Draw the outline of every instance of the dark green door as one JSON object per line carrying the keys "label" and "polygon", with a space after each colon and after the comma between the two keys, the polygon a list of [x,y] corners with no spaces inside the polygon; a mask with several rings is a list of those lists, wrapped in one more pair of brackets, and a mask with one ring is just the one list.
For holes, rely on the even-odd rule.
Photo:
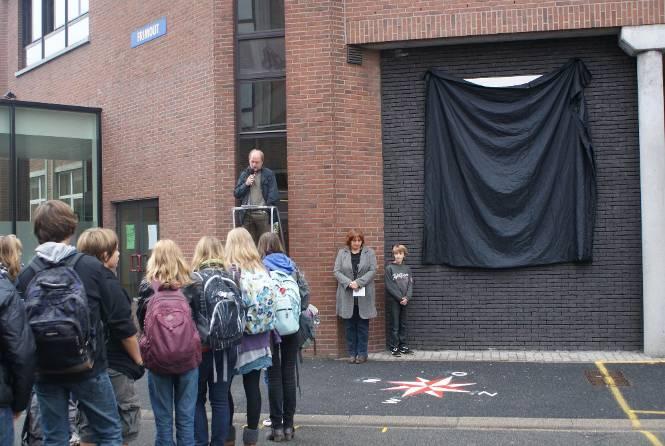
{"label": "dark green door", "polygon": [[120,244],[120,261],[118,267],[118,276],[123,286],[133,298],[138,295],[138,286],[145,273],[147,262],[154,245],[159,238],[159,209],[158,200],[142,200],[117,203],[117,228]]}

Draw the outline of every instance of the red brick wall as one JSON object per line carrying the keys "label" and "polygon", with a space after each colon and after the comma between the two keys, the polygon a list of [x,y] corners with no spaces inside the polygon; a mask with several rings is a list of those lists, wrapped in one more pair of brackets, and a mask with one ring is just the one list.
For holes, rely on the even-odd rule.
{"label": "red brick wall", "polygon": [[347,43],[354,44],[481,35],[613,27],[659,23],[664,21],[665,6],[661,0],[571,0],[567,1],[555,0],[466,0],[458,1],[422,0],[418,1],[404,0],[346,0],[346,13]]}
{"label": "red brick wall", "polygon": [[[127,3],[121,6],[110,0],[98,0],[90,3],[90,43],[74,50],[16,78],[12,74],[20,68],[17,55],[9,56],[10,88],[23,100],[101,107],[103,144],[103,201],[104,225],[115,227],[115,213],[111,201],[158,197],[160,201],[160,236],[177,240],[189,256],[199,237],[204,234],[224,236],[231,223],[227,210],[233,204],[232,189],[235,173],[228,168],[234,164],[233,67],[233,22],[232,1],[185,2],[165,2],[154,0]],[[131,31],[163,16],[167,19],[167,35],[135,48],[130,48]],[[9,1],[9,17],[17,16],[18,0]],[[17,21],[9,20],[9,36],[18,36]]]}
{"label": "red brick wall", "polygon": [[326,354],[344,353],[343,328],[335,313],[335,297],[336,283],[332,271],[337,250],[344,245],[345,233],[353,226],[365,231],[367,244],[377,252],[379,263],[377,298],[381,314],[371,322],[370,349],[384,348],[382,265],[383,225],[382,164],[380,126],[380,79],[378,53],[367,53],[362,66],[346,65],[342,8],[340,3],[332,1],[298,2],[286,0],[285,5],[287,78],[290,253],[305,270],[313,289],[312,300],[321,312],[322,322],[317,343],[319,353]]}
{"label": "red brick wall", "polygon": [[9,48],[8,47],[8,0],[0,0],[0,95],[3,95],[7,89],[7,79],[8,75],[7,68],[7,60]]}

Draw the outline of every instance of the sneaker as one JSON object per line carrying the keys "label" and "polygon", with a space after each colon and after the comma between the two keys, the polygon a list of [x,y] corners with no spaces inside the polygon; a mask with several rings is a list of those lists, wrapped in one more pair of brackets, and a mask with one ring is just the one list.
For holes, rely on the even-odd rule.
{"label": "sneaker", "polygon": [[285,441],[291,441],[294,437],[294,428],[292,427],[285,427],[284,430],[284,437]]}
{"label": "sneaker", "polygon": [[271,430],[267,436],[267,440],[275,442],[282,442],[285,440],[284,431],[282,428],[271,428]]}
{"label": "sneaker", "polygon": [[390,349],[392,356],[399,357],[401,357],[401,354],[398,348],[396,347],[394,347]]}
{"label": "sneaker", "polygon": [[272,424],[271,420],[269,419],[271,418],[268,418],[266,419],[262,422],[263,426],[270,427]]}
{"label": "sneaker", "polygon": [[402,354],[404,354],[408,355],[413,353],[412,349],[411,351],[407,346],[400,346],[399,348],[399,352]]}

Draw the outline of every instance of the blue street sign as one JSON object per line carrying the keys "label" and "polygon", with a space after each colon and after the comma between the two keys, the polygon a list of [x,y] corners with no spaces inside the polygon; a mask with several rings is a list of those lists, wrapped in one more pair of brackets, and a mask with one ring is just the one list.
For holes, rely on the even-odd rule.
{"label": "blue street sign", "polygon": [[163,17],[149,24],[143,26],[132,32],[131,37],[131,47],[134,48],[138,46],[162,36],[166,34],[167,29],[166,22],[166,18]]}

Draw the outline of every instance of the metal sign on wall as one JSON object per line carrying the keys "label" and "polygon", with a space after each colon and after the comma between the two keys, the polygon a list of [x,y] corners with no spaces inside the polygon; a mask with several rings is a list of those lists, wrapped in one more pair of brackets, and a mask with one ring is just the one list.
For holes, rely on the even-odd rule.
{"label": "metal sign on wall", "polygon": [[141,27],[132,32],[131,37],[131,47],[133,48],[153,40],[166,34],[167,30],[166,19],[167,18],[163,17],[155,21]]}

